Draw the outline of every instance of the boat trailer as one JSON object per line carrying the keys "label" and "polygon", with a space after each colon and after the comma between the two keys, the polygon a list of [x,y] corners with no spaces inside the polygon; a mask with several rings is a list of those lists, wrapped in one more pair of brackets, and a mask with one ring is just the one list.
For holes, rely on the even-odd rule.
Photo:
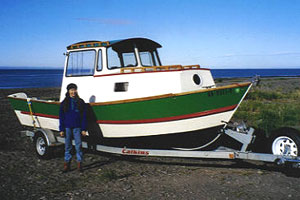
{"label": "boat trailer", "polygon": [[[272,163],[279,165],[286,165],[291,166],[294,168],[300,168],[300,157],[292,156],[285,151],[282,155],[277,155],[266,153],[258,153],[247,151],[247,147],[255,141],[254,128],[246,128],[245,124],[240,124],[232,128],[227,127],[220,130],[220,134],[225,134],[243,144],[240,150],[236,150],[221,146],[214,150],[210,151],[189,150],[187,149],[181,150],[173,149],[169,150],[151,149],[138,149],[134,148],[105,146],[100,144],[93,145],[93,149],[97,151],[102,152],[123,155],[127,156],[166,157],[189,158],[207,158],[214,159],[247,160],[260,161]],[[65,138],[58,135],[60,134],[48,129],[37,128],[33,131],[21,131],[22,135],[30,137],[32,141],[34,141],[37,154],[40,158],[48,158],[51,152],[51,148],[65,144]],[[82,148],[90,148],[90,145],[86,142],[82,140]],[[73,140],[73,145],[75,145],[75,141]]]}

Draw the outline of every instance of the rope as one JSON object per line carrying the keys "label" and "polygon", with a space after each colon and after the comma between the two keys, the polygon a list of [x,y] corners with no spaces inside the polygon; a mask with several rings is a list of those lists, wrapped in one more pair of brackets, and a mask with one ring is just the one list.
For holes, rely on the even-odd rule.
{"label": "rope", "polygon": [[31,103],[30,99],[28,97],[27,102],[29,108],[30,114],[30,115],[32,119],[32,124],[33,122],[34,129],[36,129],[36,124],[34,123],[36,123],[34,119],[32,110]]}
{"label": "rope", "polygon": [[178,150],[190,151],[197,150],[204,148],[216,141],[221,135],[222,134],[218,134],[213,140],[206,144],[202,146],[193,148],[180,148],[172,147],[173,149]]}

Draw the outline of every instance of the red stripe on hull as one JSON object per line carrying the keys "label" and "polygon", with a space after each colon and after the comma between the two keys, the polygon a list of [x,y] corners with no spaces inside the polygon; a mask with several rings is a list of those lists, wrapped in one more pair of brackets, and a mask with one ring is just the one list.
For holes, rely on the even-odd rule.
{"label": "red stripe on hull", "polygon": [[215,114],[223,112],[230,111],[236,108],[237,105],[231,105],[233,106],[229,106],[221,108],[196,113],[178,116],[151,119],[137,120],[97,120],[97,123],[102,124],[130,124],[145,123],[164,122],[178,120],[186,119],[204,116]]}
{"label": "red stripe on hull", "polygon": [[[33,113],[33,116],[37,116],[49,118],[59,119],[59,116],[51,115],[44,114],[40,113]],[[22,114],[25,114],[30,115],[30,112],[25,111],[21,111]]]}

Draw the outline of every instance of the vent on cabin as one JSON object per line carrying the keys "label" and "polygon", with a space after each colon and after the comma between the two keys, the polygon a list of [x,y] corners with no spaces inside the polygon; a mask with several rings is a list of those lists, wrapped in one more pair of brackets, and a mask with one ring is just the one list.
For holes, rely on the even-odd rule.
{"label": "vent on cabin", "polygon": [[127,82],[117,82],[119,83],[115,83],[114,91],[117,92],[125,92],[129,89],[128,88],[129,83]]}

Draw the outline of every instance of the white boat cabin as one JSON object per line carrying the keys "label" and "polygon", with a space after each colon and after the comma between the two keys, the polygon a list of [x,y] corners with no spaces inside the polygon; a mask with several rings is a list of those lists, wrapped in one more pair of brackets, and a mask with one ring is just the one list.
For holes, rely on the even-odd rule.
{"label": "white boat cabin", "polygon": [[89,103],[121,100],[159,95],[174,93],[181,93],[215,87],[215,84],[209,69],[202,68],[198,65],[183,66],[179,65],[170,65],[162,66],[157,49],[163,46],[151,40],[144,38],[131,38],[131,39],[108,41],[104,42],[100,41],[87,41],[74,44],[67,47],[65,66],[60,97],[60,102],[64,99],[66,91],[66,87],[69,83],[73,83],[77,84],[80,97]]}

